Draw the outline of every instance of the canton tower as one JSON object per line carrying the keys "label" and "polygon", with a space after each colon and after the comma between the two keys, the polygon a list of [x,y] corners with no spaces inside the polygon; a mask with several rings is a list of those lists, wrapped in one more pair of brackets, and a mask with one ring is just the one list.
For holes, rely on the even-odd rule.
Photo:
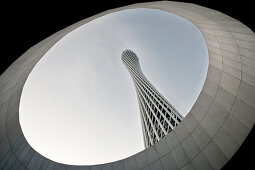
{"label": "canton tower", "polygon": [[148,80],[142,71],[139,63],[139,59],[133,51],[129,50],[123,51],[121,59],[124,64],[129,72],[133,80],[135,86],[141,117],[142,128],[145,146],[147,148],[154,144],[162,138],[180,123],[183,118],[179,112],[164,98]]}

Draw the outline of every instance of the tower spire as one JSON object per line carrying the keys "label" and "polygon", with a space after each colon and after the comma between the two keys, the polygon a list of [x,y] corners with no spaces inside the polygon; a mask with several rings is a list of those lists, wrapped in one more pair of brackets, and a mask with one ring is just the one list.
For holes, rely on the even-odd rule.
{"label": "tower spire", "polygon": [[162,138],[180,123],[183,118],[179,112],[163,97],[149,81],[143,73],[140,66],[139,59],[133,51],[129,50],[125,50],[122,54],[121,58],[124,65],[125,65],[131,76],[135,86],[140,112],[144,141],[146,148],[150,147]]}

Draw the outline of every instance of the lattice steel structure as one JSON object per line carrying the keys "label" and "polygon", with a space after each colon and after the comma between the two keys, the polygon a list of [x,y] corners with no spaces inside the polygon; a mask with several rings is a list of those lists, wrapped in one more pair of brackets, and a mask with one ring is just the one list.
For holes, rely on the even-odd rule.
{"label": "lattice steel structure", "polygon": [[148,80],[142,71],[139,63],[139,59],[133,51],[129,50],[125,50],[122,54],[122,60],[124,64],[129,72],[133,80],[135,87],[137,95],[140,110],[142,127],[145,146],[147,148],[151,146],[161,139],[175,127],[180,123],[183,118],[179,112],[164,98]]}

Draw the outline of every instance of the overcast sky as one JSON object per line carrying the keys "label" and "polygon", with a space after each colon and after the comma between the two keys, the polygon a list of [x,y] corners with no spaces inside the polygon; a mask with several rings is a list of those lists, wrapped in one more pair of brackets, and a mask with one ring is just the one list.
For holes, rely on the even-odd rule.
{"label": "overcast sky", "polygon": [[137,99],[133,82],[127,70],[121,61],[121,54],[124,50],[129,49],[135,52],[139,58],[141,67],[147,78],[162,95],[184,116],[189,112],[200,92],[204,82],[208,66],[208,59],[207,48],[202,35],[196,27],[188,21],[173,14],[158,10],[148,9],[132,9],[113,13],[94,20],[82,26],[68,34],[50,49],[34,68],[27,80],[22,93],[20,105],[20,121],[22,129],[27,140],[34,149],[46,157],[57,162],[76,165],[86,165],[99,164],[119,160],[132,155],[144,149],[141,125]]}

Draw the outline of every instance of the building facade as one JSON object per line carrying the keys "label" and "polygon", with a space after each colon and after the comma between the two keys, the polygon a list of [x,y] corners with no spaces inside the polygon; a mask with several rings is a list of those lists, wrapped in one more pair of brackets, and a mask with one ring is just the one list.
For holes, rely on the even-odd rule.
{"label": "building facade", "polygon": [[[255,88],[252,69],[255,65],[250,59],[255,57],[253,45],[255,41],[255,33],[241,22],[218,11],[200,6],[195,4],[166,1],[153,2],[134,4],[119,8],[109,10],[83,20],[57,32],[29,49],[6,70],[0,77],[0,169],[36,170],[51,169],[68,169],[72,170],[101,169],[117,170],[140,169],[222,169],[227,162],[233,165],[233,160],[238,160],[240,166],[244,169],[250,169],[246,166],[250,164],[249,159],[245,158],[246,151],[239,155],[244,155],[245,160],[235,159],[231,159],[238,150],[243,151],[242,143],[248,140],[247,136],[253,135],[252,132],[255,120]],[[195,24],[205,38],[209,53],[209,65],[205,83],[192,109],[182,121],[180,125],[153,146],[127,158],[113,162],[104,164],[82,166],[62,164],[51,160],[45,157],[33,149],[24,137],[19,121],[19,103],[23,87],[27,78],[34,67],[51,47],[67,34],[92,20],[114,12],[132,8],[150,8],[163,10],[180,16]],[[223,60],[234,57],[235,61],[229,62],[222,62]],[[239,70],[235,70],[237,65],[240,65]]]}
{"label": "building facade", "polygon": [[147,148],[153,145],[167,134],[180,123],[183,118],[179,112],[171,105],[149,81],[143,73],[140,66],[139,62],[139,58],[137,56],[133,51],[129,50],[125,50],[122,54],[122,61],[126,67],[130,74],[133,80],[135,86],[140,112],[143,134],[145,146]]}

